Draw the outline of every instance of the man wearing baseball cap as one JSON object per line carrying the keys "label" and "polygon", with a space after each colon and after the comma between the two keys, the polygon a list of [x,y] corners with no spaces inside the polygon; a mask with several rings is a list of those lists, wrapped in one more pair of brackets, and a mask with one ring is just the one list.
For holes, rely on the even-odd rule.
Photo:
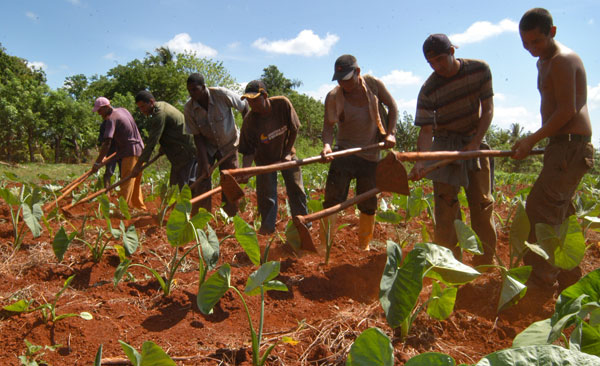
{"label": "man wearing baseball cap", "polygon": [[[116,148],[116,160],[121,159],[121,171],[120,173],[122,178],[130,175],[140,156],[144,147],[138,128],[132,116],[128,110],[124,108],[114,108],[110,105],[110,101],[104,97],[98,97],[94,103],[93,112],[97,112],[104,120],[105,126],[102,145],[101,145],[99,154],[93,166],[94,171],[98,170],[103,159],[107,154],[113,142]],[[140,185],[141,183],[141,173],[136,176],[124,182],[120,187],[119,195],[123,197],[131,208],[142,210],[146,210]]]}
{"label": "man wearing baseball cap", "polygon": [[[217,160],[222,161],[219,166],[219,170],[233,169],[238,168],[237,150],[239,139],[239,131],[236,125],[232,109],[236,109],[244,116],[248,110],[248,106],[236,93],[221,87],[209,87],[205,85],[204,75],[197,73],[192,73],[187,80],[187,89],[191,99],[185,104],[184,109],[186,132],[194,136],[197,153],[198,168],[197,169],[197,177],[206,176],[198,184],[197,195],[211,190],[211,177],[207,175],[211,165]],[[230,216],[234,216],[237,212],[237,206],[235,202],[229,202],[222,193],[223,210]],[[212,208],[210,196],[198,204],[210,212]]]}
{"label": "man wearing baseball cap", "polygon": [[[254,161],[257,166],[271,164],[283,161],[290,161],[296,159],[294,144],[300,124],[296,111],[290,101],[284,96],[269,97],[264,83],[260,80],[254,80],[247,84],[244,94],[241,98],[246,99],[250,107],[251,111],[245,115],[240,136],[239,152],[243,155],[243,167],[250,167]],[[265,235],[274,233],[276,228],[277,208],[277,171],[258,175],[256,179],[256,190],[258,207],[262,220],[259,234]],[[285,183],[291,214],[294,216],[307,214],[306,199],[300,167],[280,171]]]}
{"label": "man wearing baseball cap", "polygon": [[[325,113],[322,137],[323,143],[322,156],[329,161],[328,155],[333,151],[366,146],[383,140],[387,149],[395,146],[395,133],[398,114],[396,103],[381,80],[369,75],[362,76],[356,58],[347,54],[339,57],[335,62],[333,80],[337,80],[338,85],[328,93],[325,102]],[[323,205],[326,208],[345,201],[348,195],[351,180],[356,179],[356,194],[361,194],[375,187],[375,170],[380,157],[379,150],[375,149],[332,160],[328,174]],[[377,202],[377,198],[373,197],[357,205],[360,211],[358,235],[359,244],[362,249],[368,250],[373,235]],[[322,247],[329,240],[327,227],[335,228],[336,215],[332,215],[323,220],[320,233]],[[334,128],[337,124],[336,144],[333,148]]]}
{"label": "man wearing baseball cap", "polygon": [[[417,143],[417,151],[463,151],[483,149],[489,149],[484,138],[493,118],[493,99],[492,76],[488,65],[484,61],[455,58],[455,47],[445,34],[433,34],[428,36],[423,45],[424,56],[434,71],[424,83],[418,95],[415,125],[420,127]],[[476,264],[492,264],[496,245],[496,235],[493,217],[493,198],[491,192],[491,176],[490,159],[486,157],[469,160],[458,160],[425,176],[433,181],[434,191],[435,217],[434,242],[453,250],[455,257],[461,259],[462,254],[457,244],[458,239],[454,225],[454,221],[461,218],[460,206],[457,196],[461,186],[464,187],[470,211],[471,225],[483,243],[484,255],[473,258]],[[426,164],[418,161],[412,169],[416,179],[423,179],[423,170]]]}

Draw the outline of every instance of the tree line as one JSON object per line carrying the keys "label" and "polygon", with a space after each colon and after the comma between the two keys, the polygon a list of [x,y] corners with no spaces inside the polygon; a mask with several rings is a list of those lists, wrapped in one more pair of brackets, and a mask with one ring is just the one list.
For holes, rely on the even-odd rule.
{"label": "tree line", "polygon": [[[186,81],[189,74],[196,72],[203,73],[207,86],[220,86],[242,93],[241,87],[221,62],[199,57],[192,53],[175,53],[167,48],[161,47],[139,59],[112,68],[104,75],[87,76],[79,74],[67,77],[62,87],[54,90],[47,85],[44,71],[34,67],[30,67],[25,59],[8,54],[5,48],[0,43],[0,126],[0,160],[11,162],[37,162],[72,163],[89,161],[91,153],[97,148],[100,118],[91,108],[95,99],[100,96],[109,97],[113,106],[127,108],[133,115],[143,136],[145,136],[145,117],[138,111],[133,96],[140,90],[150,90],[158,100],[166,101],[182,110],[188,96]],[[300,80],[290,80],[274,65],[268,65],[258,77],[264,81],[270,96],[283,95],[289,98],[296,110],[302,125],[298,138],[310,145],[320,145],[320,136],[323,124],[324,107],[322,102],[294,90],[303,84]],[[524,137],[523,128],[516,122],[509,129],[490,128],[486,139],[493,149],[508,150],[517,139]],[[405,111],[397,123],[397,150],[414,151],[419,128],[413,125],[413,116]],[[506,158],[497,160],[497,169],[512,172],[537,172],[541,166],[541,158],[527,159],[521,162]],[[236,121],[241,124],[242,116],[236,115]]]}

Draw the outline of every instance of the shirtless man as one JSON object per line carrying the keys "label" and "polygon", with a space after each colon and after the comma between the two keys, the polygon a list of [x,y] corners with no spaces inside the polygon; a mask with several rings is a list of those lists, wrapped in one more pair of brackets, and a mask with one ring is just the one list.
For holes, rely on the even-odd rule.
{"label": "shirtless man", "polygon": [[[538,86],[541,96],[541,107],[542,127],[532,134],[516,142],[512,148],[514,159],[522,159],[527,156],[535,144],[544,138],[549,138],[549,142],[545,150],[543,168],[527,199],[526,209],[531,225],[529,242],[536,242],[535,224],[540,222],[552,225],[559,225],[574,212],[572,198],[579,183],[583,176],[593,165],[593,147],[591,143],[592,130],[587,105],[587,87],[586,74],[582,61],[578,55],[555,40],[556,28],[553,24],[552,17],[546,9],[535,8],[526,12],[521,19],[519,26],[520,34],[524,48],[537,58]],[[550,285],[555,283],[560,270],[530,251],[524,258],[524,263],[532,265],[534,279],[543,284]]]}

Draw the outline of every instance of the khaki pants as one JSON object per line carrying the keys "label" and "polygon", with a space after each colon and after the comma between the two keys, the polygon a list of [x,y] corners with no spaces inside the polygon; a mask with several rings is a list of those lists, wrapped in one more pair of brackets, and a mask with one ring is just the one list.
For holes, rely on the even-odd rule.
{"label": "khaki pants", "polygon": [[[129,179],[120,186],[120,191],[119,195],[125,199],[129,207],[142,210],[146,210],[140,185],[141,185],[142,172],[137,177]],[[138,157],[134,156],[122,158],[121,167],[122,171],[121,176],[124,177],[128,176],[138,161]]]}
{"label": "khaki pants", "polygon": [[[489,256],[495,252],[496,242],[496,234],[493,216],[493,198],[491,193],[490,176],[490,164],[488,158],[480,158],[481,169],[468,171],[469,184],[465,191],[470,211],[472,229],[476,232],[483,244],[485,253]],[[438,182],[434,182],[435,226],[434,234],[436,243],[454,250],[458,241],[454,225],[454,219],[461,219],[460,206],[457,196],[461,187]]]}

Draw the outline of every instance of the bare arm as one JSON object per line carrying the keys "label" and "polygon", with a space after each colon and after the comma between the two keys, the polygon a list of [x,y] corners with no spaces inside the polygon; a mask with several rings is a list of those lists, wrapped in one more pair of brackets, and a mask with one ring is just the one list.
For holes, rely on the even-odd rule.
{"label": "bare arm", "polygon": [[[426,125],[420,127],[419,135],[417,141],[417,151],[430,151],[432,146],[433,140],[433,125]],[[414,180],[418,180],[423,178],[424,163],[421,161],[417,161],[414,166],[410,174],[412,175]]]}
{"label": "bare arm", "polygon": [[463,148],[464,151],[477,150],[479,149],[482,141],[491,123],[493,116],[493,97],[491,97],[486,99],[481,102],[482,106],[482,112],[476,132],[472,139],[470,143]]}
{"label": "bare arm", "polygon": [[[335,103],[332,96],[328,94],[325,101],[325,119],[324,119],[322,135],[323,147],[321,154],[324,157],[332,152],[332,148],[334,133],[334,127],[337,121],[331,121],[327,119],[328,113],[328,109],[331,105]],[[332,160],[332,158],[325,158],[326,162]]]}
{"label": "bare arm", "polygon": [[95,162],[94,163],[92,168],[94,172],[98,170],[104,158],[107,154],[110,148],[110,147],[112,140],[111,138],[105,138],[100,148],[100,150],[97,158]]}
{"label": "bare arm", "polygon": [[396,143],[395,134],[396,130],[396,126],[398,119],[398,109],[395,101],[381,80],[376,79],[378,86],[378,97],[383,104],[387,106],[388,110],[388,124],[386,127],[385,148],[393,148]]}

